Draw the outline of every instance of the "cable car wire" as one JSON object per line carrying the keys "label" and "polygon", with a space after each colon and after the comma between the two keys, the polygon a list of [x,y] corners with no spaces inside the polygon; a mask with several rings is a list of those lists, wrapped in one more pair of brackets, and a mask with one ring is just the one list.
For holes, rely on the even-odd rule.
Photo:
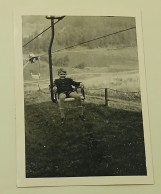
{"label": "cable car wire", "polygon": [[[83,42],[77,44],[67,47],[53,51],[52,54],[58,52],[68,49],[78,46],[84,44],[97,40],[107,37],[113,35],[123,32],[133,29],[137,28],[134,26],[123,30],[122,30],[112,33],[99,37],[93,39]],[[40,55],[40,57],[47,55],[48,54],[42,54],[44,55]]]}

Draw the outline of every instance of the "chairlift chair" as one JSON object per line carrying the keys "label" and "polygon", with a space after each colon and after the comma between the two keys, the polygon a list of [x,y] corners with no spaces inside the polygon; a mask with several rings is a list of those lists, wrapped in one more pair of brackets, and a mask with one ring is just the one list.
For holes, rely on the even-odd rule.
{"label": "chairlift chair", "polygon": [[[50,83],[49,87],[51,95],[51,98],[52,102],[57,103],[59,99],[58,93],[56,92],[54,92],[53,87],[54,86],[53,83],[53,70],[52,66],[53,68],[52,61],[52,46],[55,34],[54,32],[55,32],[54,26],[56,23],[56,22],[54,23],[55,18],[57,21],[57,22],[63,19],[65,16],[60,17],[50,16],[46,16],[47,19],[50,19],[51,23],[51,38],[49,46],[48,54],[49,58],[49,65],[50,79]],[[78,92],[79,89],[81,90],[82,97],[81,97],[83,101],[85,99],[85,95],[84,88],[82,88],[78,87],[78,88],[74,88],[76,89],[74,90]],[[74,102],[75,100],[75,98],[65,98],[64,102]]]}
{"label": "chairlift chair", "polygon": [[[81,94],[81,100],[84,101],[85,99],[85,94],[84,87],[79,87],[81,86],[77,87],[73,87],[74,91],[76,91],[76,92]],[[57,90],[56,93],[53,89],[53,95],[55,103],[58,103],[59,97],[58,92],[57,94]],[[67,103],[74,102],[75,100],[75,98],[70,97],[66,97],[68,98],[65,98],[64,102]],[[49,88],[51,91],[51,87],[49,84]]]}

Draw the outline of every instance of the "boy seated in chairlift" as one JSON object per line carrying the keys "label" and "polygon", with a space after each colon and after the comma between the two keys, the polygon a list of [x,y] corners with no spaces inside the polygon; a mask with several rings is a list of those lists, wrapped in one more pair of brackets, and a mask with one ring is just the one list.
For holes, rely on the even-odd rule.
{"label": "boy seated in chairlift", "polygon": [[84,85],[80,82],[76,82],[74,81],[70,78],[66,78],[67,72],[67,71],[62,68],[58,70],[58,74],[59,78],[57,79],[55,79],[54,84],[53,90],[58,93],[58,99],[59,97],[58,103],[61,116],[61,123],[63,124],[65,121],[64,103],[64,101],[65,99],[70,97],[75,99],[77,101],[79,110],[79,117],[82,121],[86,121],[85,120],[83,112],[83,109],[81,95],[74,91],[72,86],[78,87],[82,87],[83,89]]}

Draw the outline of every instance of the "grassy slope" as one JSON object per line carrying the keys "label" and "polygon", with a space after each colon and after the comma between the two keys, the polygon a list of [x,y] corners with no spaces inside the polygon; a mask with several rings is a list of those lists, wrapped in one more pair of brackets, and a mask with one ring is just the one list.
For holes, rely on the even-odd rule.
{"label": "grassy slope", "polygon": [[134,112],[108,108],[101,105],[97,105],[90,103],[85,103],[84,105],[85,115],[87,119],[85,122],[80,121],[76,113],[73,109],[69,109],[67,120],[65,126],[60,126],[60,121],[57,104],[51,103],[49,98],[43,102],[42,97],[45,96],[36,91],[34,92],[30,92],[25,95],[25,111],[26,143],[26,169],[27,177],[51,177],[74,176],[98,176],[109,175],[113,176],[128,175],[146,175],[144,144],[143,131],[142,116],[141,112]]}
{"label": "grassy slope", "polygon": [[[92,73],[108,73],[113,72],[111,73],[116,73],[124,71],[138,71],[138,67],[137,50],[136,48],[127,48],[116,50],[109,50],[105,48],[92,49],[88,49],[81,47],[82,48],[72,50],[55,53],[53,55],[53,61],[59,58],[63,58],[67,55],[69,59],[69,63],[67,68],[66,69],[68,70],[68,74],[75,73],[83,73],[87,72]],[[42,79],[47,78],[49,78],[49,70],[48,59],[48,55],[41,57],[40,62],[41,63],[40,68],[41,77]],[[30,80],[32,79],[30,73],[31,70],[34,74],[38,74],[39,70],[39,66],[37,62],[32,64],[28,64],[28,65],[24,70],[24,78],[26,82],[26,80]],[[74,67],[80,64],[80,62],[84,64],[86,68],[84,69],[77,69],[79,68],[72,69],[72,67]],[[54,66],[53,68],[53,72],[54,76],[57,75],[57,69],[61,67],[57,66]],[[23,57],[28,59],[28,56]],[[25,65],[26,61],[24,61]]]}

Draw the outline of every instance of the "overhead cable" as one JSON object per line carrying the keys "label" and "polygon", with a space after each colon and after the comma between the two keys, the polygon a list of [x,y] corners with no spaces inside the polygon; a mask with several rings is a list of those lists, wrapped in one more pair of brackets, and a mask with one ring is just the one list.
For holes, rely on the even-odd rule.
{"label": "overhead cable", "polygon": [[[50,26],[44,30],[32,39],[30,41],[23,45],[23,47],[24,47],[30,43],[41,35],[49,29],[52,27]],[[62,18],[54,23],[55,26],[56,24],[57,23],[66,16],[63,16]]]}

